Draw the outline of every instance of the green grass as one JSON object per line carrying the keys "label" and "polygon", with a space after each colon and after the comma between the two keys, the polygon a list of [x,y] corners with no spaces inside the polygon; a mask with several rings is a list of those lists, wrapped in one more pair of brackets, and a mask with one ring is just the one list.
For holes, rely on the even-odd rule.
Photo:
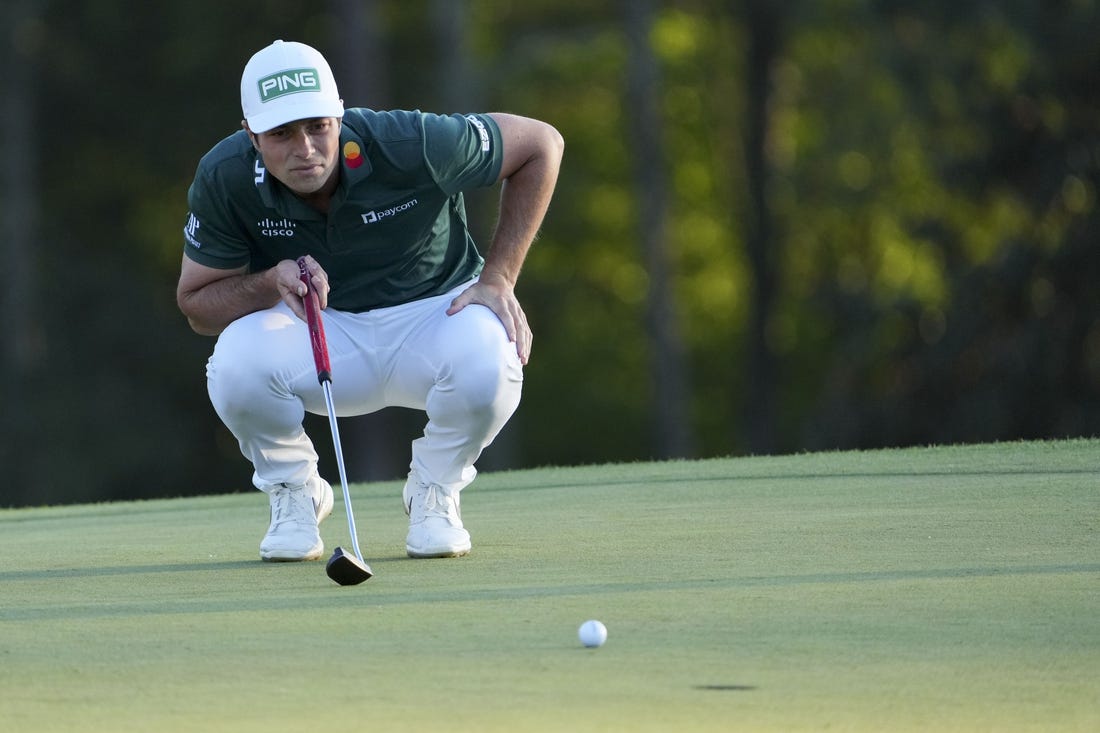
{"label": "green grass", "polygon": [[[264,565],[256,551],[267,521],[266,501],[258,492],[189,499],[0,511],[0,729],[15,731],[818,731],[1096,731],[1100,724],[1100,441],[1083,440],[548,469],[485,474],[463,495],[464,518],[474,537],[474,553],[463,559],[416,561],[404,557],[405,520],[396,482],[353,486],[365,554],[377,575],[362,586],[338,587],[325,576],[322,563]],[[610,640],[599,650],[581,648],[575,630],[588,617],[606,622]],[[340,506],[322,529],[330,548],[347,540]]]}

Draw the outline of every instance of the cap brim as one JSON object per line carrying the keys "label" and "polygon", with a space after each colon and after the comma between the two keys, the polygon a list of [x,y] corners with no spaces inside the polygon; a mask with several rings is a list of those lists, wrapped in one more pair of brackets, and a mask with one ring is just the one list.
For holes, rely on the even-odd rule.
{"label": "cap brim", "polygon": [[276,108],[246,118],[250,130],[254,133],[262,133],[293,121],[308,119],[330,117],[342,118],[344,111],[342,102],[327,100],[306,100],[297,104],[280,104]]}

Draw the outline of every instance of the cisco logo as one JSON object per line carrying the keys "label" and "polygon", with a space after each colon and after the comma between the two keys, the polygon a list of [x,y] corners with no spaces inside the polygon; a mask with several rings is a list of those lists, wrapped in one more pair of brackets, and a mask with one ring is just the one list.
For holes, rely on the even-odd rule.
{"label": "cisco logo", "polygon": [[274,238],[286,238],[293,237],[295,233],[294,230],[298,224],[295,221],[287,219],[277,220],[266,219],[256,222],[261,235],[265,237]]}

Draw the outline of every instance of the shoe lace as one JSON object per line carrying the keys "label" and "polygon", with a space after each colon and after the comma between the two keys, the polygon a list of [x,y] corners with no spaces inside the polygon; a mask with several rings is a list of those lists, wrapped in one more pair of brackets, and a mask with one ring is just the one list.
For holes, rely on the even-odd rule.
{"label": "shoe lace", "polygon": [[457,503],[453,497],[440,490],[435,484],[426,487],[426,492],[422,504],[423,513],[424,517],[437,517],[449,520],[459,517],[459,511]]}
{"label": "shoe lace", "polygon": [[271,505],[272,517],[272,527],[276,528],[287,523],[301,524],[306,517],[316,512],[312,500],[305,488],[292,488],[285,485],[272,491],[273,500]]}

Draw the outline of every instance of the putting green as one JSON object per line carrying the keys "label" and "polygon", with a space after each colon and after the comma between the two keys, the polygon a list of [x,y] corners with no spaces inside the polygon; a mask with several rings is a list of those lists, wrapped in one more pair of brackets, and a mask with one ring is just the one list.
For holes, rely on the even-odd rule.
{"label": "putting green", "polygon": [[[323,563],[263,564],[256,551],[267,521],[266,501],[257,492],[188,499],[0,511],[0,728],[15,731],[259,731],[355,729],[389,731],[1096,731],[1100,720],[1100,441],[1082,440],[547,469],[484,474],[462,497],[475,548],[466,559],[415,561],[405,557],[399,482],[353,486],[364,551],[376,577],[361,586],[338,587],[325,576]],[[583,649],[575,630],[588,617],[604,621],[610,637],[601,649]],[[339,503],[322,530],[330,550],[347,539]]]}

